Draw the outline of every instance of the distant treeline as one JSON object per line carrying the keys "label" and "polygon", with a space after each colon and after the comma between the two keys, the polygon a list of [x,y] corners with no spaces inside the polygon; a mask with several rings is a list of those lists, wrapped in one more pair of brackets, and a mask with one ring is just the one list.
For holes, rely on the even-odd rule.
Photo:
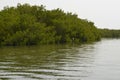
{"label": "distant treeline", "polygon": [[120,30],[108,29],[99,29],[99,31],[101,35],[101,37],[106,38],[120,38]]}
{"label": "distant treeline", "polygon": [[[90,42],[97,41],[101,39],[101,34],[103,38],[104,37],[108,37],[111,33],[115,32],[115,35],[118,33],[115,31],[112,32],[110,29],[110,33],[106,30],[98,29],[96,28],[93,22],[83,19],[77,18],[79,17],[75,14],[69,12],[65,13],[64,11],[60,9],[46,10],[44,6],[43,5],[39,6],[32,6],[28,4],[22,4],[24,5],[18,4],[17,7],[6,7],[2,10],[0,12],[0,45],[7,46],[12,46],[27,45],[31,45],[50,44],[57,44],[72,43],[76,43],[78,44]],[[120,31],[117,32],[120,33]],[[114,37],[112,36],[111,36],[109,37]]]}

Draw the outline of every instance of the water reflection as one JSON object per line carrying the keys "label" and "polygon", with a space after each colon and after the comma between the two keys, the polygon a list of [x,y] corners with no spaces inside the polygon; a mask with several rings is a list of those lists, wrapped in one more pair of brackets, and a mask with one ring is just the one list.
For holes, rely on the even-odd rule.
{"label": "water reflection", "polygon": [[50,80],[57,80],[55,79],[62,80],[68,79],[70,80],[77,79],[79,80],[83,78],[81,77],[87,77],[91,71],[88,70],[89,67],[90,69],[92,62],[95,60],[93,59],[94,53],[91,53],[94,51],[94,47],[91,43],[91,45],[87,45],[70,47],[66,45],[58,45],[60,46],[54,45],[43,46],[23,47],[5,47],[0,49],[0,78],[5,80],[9,79],[14,80],[37,80],[41,79]]}

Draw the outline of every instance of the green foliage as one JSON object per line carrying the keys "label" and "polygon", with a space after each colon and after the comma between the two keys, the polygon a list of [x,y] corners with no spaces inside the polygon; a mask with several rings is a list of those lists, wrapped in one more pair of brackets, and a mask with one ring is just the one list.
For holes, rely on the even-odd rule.
{"label": "green foliage", "polygon": [[33,45],[48,44],[52,44],[75,43],[82,43],[91,42],[95,41],[100,40],[101,36],[98,29],[95,27],[93,22],[86,20],[81,19],[75,14],[70,13],[66,13],[62,10],[58,8],[59,9],[50,10],[46,10],[44,6],[43,5],[39,6],[31,6],[28,4],[23,4],[25,5],[18,4],[17,7],[5,7],[4,10],[0,11],[0,45],[8,45],[12,46],[27,45]]}
{"label": "green foliage", "polygon": [[120,38],[120,30],[107,29],[99,29],[100,33],[103,38]]}

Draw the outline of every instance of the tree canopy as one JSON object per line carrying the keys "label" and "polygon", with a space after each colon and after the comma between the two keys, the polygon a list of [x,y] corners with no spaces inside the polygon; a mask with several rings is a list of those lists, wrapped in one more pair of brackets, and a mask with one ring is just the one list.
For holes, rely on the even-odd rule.
{"label": "tree canopy", "polygon": [[94,23],[85,19],[77,18],[79,17],[75,14],[67,12],[66,14],[63,10],[59,9],[47,10],[43,5],[39,6],[35,6],[37,5],[32,6],[28,4],[22,4],[24,5],[18,4],[17,7],[6,7],[2,10],[0,12],[0,45],[18,46],[21,45],[32,45],[49,44],[53,44],[74,43],[82,43],[91,42],[95,41],[100,40],[101,37],[100,30],[99,30],[95,27]]}
{"label": "tree canopy", "polygon": [[120,38],[120,30],[110,29],[99,29],[99,31],[101,35],[102,38]]}

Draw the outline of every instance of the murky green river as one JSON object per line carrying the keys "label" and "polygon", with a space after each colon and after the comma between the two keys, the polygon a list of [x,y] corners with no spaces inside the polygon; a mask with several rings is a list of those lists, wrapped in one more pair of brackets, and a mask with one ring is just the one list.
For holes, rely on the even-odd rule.
{"label": "murky green river", "polygon": [[120,80],[120,39],[103,39],[102,41],[93,43],[91,44],[86,44],[78,46],[72,45],[73,46],[63,45],[54,45],[42,46],[22,47],[4,47],[0,48],[0,80]]}

